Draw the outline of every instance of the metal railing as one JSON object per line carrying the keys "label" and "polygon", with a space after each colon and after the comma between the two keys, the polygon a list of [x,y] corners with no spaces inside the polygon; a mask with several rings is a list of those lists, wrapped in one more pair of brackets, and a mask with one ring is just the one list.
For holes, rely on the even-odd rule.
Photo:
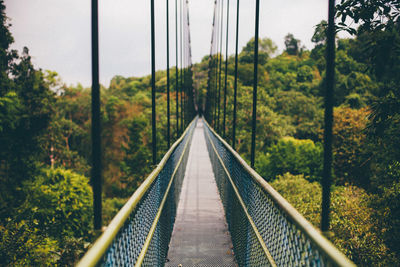
{"label": "metal railing", "polygon": [[197,118],[193,120],[184,133],[173,145],[165,155],[157,167],[145,180],[114,218],[103,233],[80,261],[77,266],[81,267],[100,266],[164,266],[175,218],[181,187],[185,172],[191,140],[195,126],[197,122]]}
{"label": "metal railing", "polygon": [[239,266],[356,266],[318,231],[295,209],[239,156],[206,122],[205,131],[206,141],[216,181],[225,211],[226,218],[231,236],[236,259]]}

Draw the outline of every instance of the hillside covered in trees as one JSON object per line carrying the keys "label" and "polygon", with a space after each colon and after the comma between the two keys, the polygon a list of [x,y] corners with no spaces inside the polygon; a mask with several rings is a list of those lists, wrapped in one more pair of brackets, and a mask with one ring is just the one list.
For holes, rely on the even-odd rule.
{"label": "hillside covered in trees", "polygon": [[[21,55],[9,48],[13,40],[6,17],[4,2],[0,2],[0,266],[70,266],[79,259],[97,234],[92,229],[92,193],[90,183],[90,88],[64,85],[57,73],[34,68],[27,47]],[[332,191],[331,241],[359,266],[398,266],[400,262],[400,109],[400,26],[398,17],[400,6],[386,1],[378,1],[370,7],[372,14],[380,10],[383,20],[377,20],[365,13],[356,0],[349,0],[338,6],[338,30],[346,30],[353,34],[353,39],[337,39],[334,123],[334,183]],[[309,51],[290,33],[285,38],[286,49],[278,55],[276,46],[268,37],[260,40],[259,55],[259,86],[256,141],[256,171],[274,187],[308,219],[318,228],[320,219],[323,121],[324,112],[325,38],[326,22],[322,21],[316,28],[312,40],[316,45]],[[101,87],[101,97],[103,157],[103,219],[107,224],[154,167],[151,162],[151,77],[127,77],[115,76],[107,88]],[[238,109],[236,149],[244,159],[249,160],[250,152],[254,38],[239,53],[238,80]],[[168,149],[166,140],[167,118],[166,71],[158,71],[156,75],[158,161]],[[209,55],[192,67],[197,103],[203,106],[207,91]],[[227,87],[227,125],[231,125],[233,108],[234,56],[228,56]],[[181,129],[176,129],[175,116],[175,79],[171,79],[171,131],[174,141]],[[224,138],[232,144],[232,128],[226,126]],[[357,22],[358,29],[349,28],[349,20]],[[175,66],[170,71],[171,77],[175,77]]]}

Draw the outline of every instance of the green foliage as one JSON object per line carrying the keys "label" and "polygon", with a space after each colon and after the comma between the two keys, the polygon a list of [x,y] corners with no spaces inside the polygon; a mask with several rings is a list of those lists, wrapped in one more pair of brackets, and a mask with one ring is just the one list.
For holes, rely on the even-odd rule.
{"label": "green foliage", "polygon": [[59,256],[56,252],[58,249],[58,242],[40,233],[38,226],[39,222],[35,220],[33,221],[27,221],[23,220],[18,223],[10,219],[5,225],[0,225],[0,266],[54,266]]}
{"label": "green foliage", "polygon": [[[267,61],[276,52],[277,48],[276,44],[274,44],[272,40],[268,38],[263,38],[265,39],[259,39],[259,49],[258,62],[260,65],[264,65]],[[239,60],[241,64],[246,63],[250,64],[254,62],[254,53],[255,39],[251,38],[239,55]]]}
{"label": "green foliage", "polygon": [[297,82],[301,83],[302,82],[311,82],[313,79],[313,70],[310,66],[306,65],[304,65],[300,67],[297,72],[297,79],[296,77]]}
{"label": "green foliage", "polygon": [[366,138],[364,130],[365,130],[369,113],[368,109],[353,109],[346,107],[339,107],[334,110],[333,136],[335,136],[333,144],[334,161],[333,166],[336,178],[336,183],[342,185],[346,183],[350,183],[367,188],[369,184],[369,175],[364,171],[363,167],[366,163],[365,146]]}
{"label": "green foliage", "polygon": [[320,45],[324,45],[326,42],[327,36],[326,38],[326,33],[328,24],[327,21],[323,20],[320,23],[315,26],[315,30],[311,40],[314,43],[318,46]]}
{"label": "green foliage", "polygon": [[118,212],[124,205],[127,201],[128,200],[124,198],[120,198],[114,197],[116,198],[108,198],[104,199],[103,204],[102,217],[103,215],[103,223],[104,225],[108,225]]}
{"label": "green foliage", "polygon": [[19,215],[23,218],[31,215],[33,220],[38,223],[38,227],[42,232],[54,238],[73,237],[77,238],[85,236],[89,236],[89,231],[91,230],[92,198],[91,188],[88,179],[69,170],[59,169],[45,169],[38,175],[34,181],[25,183],[24,186],[29,193],[25,202],[21,208],[22,209]]}
{"label": "green foliage", "polygon": [[281,91],[274,94],[274,98],[276,102],[275,105],[274,111],[289,117],[292,123],[296,128],[295,137],[301,139],[310,139],[314,141],[318,141],[318,137],[319,131],[322,127],[323,113],[321,106],[321,98],[311,96],[307,97],[303,93],[291,90],[289,91]]}
{"label": "green foliage", "polygon": [[5,8],[4,0],[0,0],[0,37],[1,35],[0,42],[0,97],[4,94],[6,88],[10,88],[12,86],[12,82],[8,75],[12,72],[9,67],[12,62],[18,57],[16,50],[9,50],[10,46],[14,41],[13,37],[9,29],[11,25],[8,20],[5,13],[6,6]]}
{"label": "green foliage", "polygon": [[7,93],[2,97],[0,97],[0,133],[2,134],[6,134],[6,131],[13,130],[15,130],[18,119],[19,118],[21,114],[20,113],[21,105],[20,100],[15,92],[11,91]]}
{"label": "green foliage", "polygon": [[357,32],[355,28],[353,28],[351,24],[349,25],[346,24],[348,16],[353,21],[359,25],[358,32],[384,29],[391,25],[398,23],[400,14],[400,3],[396,1],[386,0],[370,0],[366,1],[360,0],[345,0],[336,6],[337,17],[340,17],[341,21],[339,24],[341,29],[343,29],[353,34]]}
{"label": "green foliage", "polygon": [[[337,16],[342,20],[339,24],[339,29],[347,31],[356,36],[355,40],[347,42],[345,50],[352,58],[366,66],[364,70],[375,83],[375,90],[369,90],[372,96],[365,96],[359,92],[354,92],[360,95],[363,101],[370,105],[371,113],[368,119],[366,133],[362,140],[365,144],[363,150],[366,158],[363,165],[359,166],[359,170],[369,181],[365,187],[375,194],[373,198],[373,206],[376,217],[380,221],[379,228],[382,232],[387,246],[400,258],[400,248],[398,244],[400,233],[398,220],[400,207],[398,190],[399,177],[398,173],[399,145],[399,129],[400,113],[399,106],[400,100],[399,91],[400,51],[399,16],[400,4],[396,1],[380,0],[374,1],[346,0],[337,5]],[[371,84],[365,77],[361,79],[362,75],[357,75],[349,84],[351,86],[362,83],[358,90],[362,91]],[[356,30],[353,25],[360,26]]]}
{"label": "green foliage", "polygon": [[336,63],[336,71],[337,81],[335,91],[335,104],[340,105],[345,102],[346,97],[350,94],[354,93],[358,94],[363,97],[363,101],[368,103],[372,96],[372,95],[376,94],[377,88],[377,83],[371,79],[369,75],[365,74],[365,65],[358,62],[352,57],[344,50],[340,50],[337,52]]}
{"label": "green foliage", "polygon": [[49,88],[49,84],[45,81],[45,74],[40,70],[36,70],[32,64],[28,49],[24,47],[21,57],[14,51],[8,49],[13,41],[4,11],[5,7],[3,1],[0,1],[0,31],[2,35],[0,43],[0,154],[0,222],[5,218],[12,216],[16,209],[24,200],[25,194],[19,189],[24,181],[32,180],[38,169],[39,162],[45,159],[46,153],[42,146],[42,140],[51,120],[55,95]]}
{"label": "green foliage", "polygon": [[321,78],[320,71],[313,65],[315,65],[310,59],[309,52],[303,52],[301,56],[295,56],[284,53],[268,61],[265,67],[269,77],[267,79],[268,83],[264,85],[268,93],[273,94],[280,91],[289,91],[291,90],[300,92],[308,96],[312,95],[316,95]]}
{"label": "green foliage", "polygon": [[[364,190],[354,186],[340,186],[333,189],[331,196],[331,225],[330,230],[334,234],[329,237],[334,244],[352,260],[357,264],[361,266],[397,266],[399,262],[390,251],[382,238],[382,233],[378,228],[379,222],[374,215],[374,210],[370,207],[371,201],[371,195]],[[301,175],[295,176],[287,173],[272,182],[272,186],[276,189],[308,220],[318,228],[320,220],[321,198],[322,194],[321,186],[316,182],[309,182]]]}
{"label": "green foliage", "polygon": [[[257,151],[263,151],[272,144],[284,136],[291,135],[294,133],[295,129],[292,124],[289,117],[275,112],[266,105],[260,105],[258,108],[256,140],[257,146]],[[241,86],[238,91],[238,106],[242,107],[238,111],[237,139],[238,143],[237,150],[246,158],[250,158],[250,144],[251,144],[249,132],[251,128],[252,100],[252,87]],[[272,98],[263,92],[260,92],[259,97],[259,102],[264,103],[272,103]],[[228,116],[227,126],[231,125],[231,121]],[[232,112],[230,109],[227,114]],[[228,127],[229,131],[232,127]]]}
{"label": "green foliage", "polygon": [[48,149],[50,165],[56,167],[70,168],[83,175],[89,176],[89,167],[88,163],[89,159],[90,143],[90,126],[89,122],[90,106],[90,95],[87,89],[79,88],[64,88],[62,94],[57,97],[55,105],[55,113],[49,126],[48,137],[45,141],[45,147]]}
{"label": "green foliage", "polygon": [[285,51],[290,55],[298,55],[300,51],[300,47],[301,43],[299,39],[294,38],[293,34],[289,33],[285,36],[285,45],[286,49]]}
{"label": "green foliage", "polygon": [[356,93],[351,93],[345,97],[344,105],[347,106],[348,106],[353,109],[359,109],[365,107],[366,107],[366,102],[362,96]]}
{"label": "green foliage", "polygon": [[378,186],[378,191],[379,193],[374,196],[372,204],[376,211],[376,216],[380,223],[379,227],[382,231],[384,236],[387,241],[387,245],[395,252],[399,255],[400,247],[398,240],[400,233],[400,164],[397,160],[383,169],[383,176],[378,182],[382,183]]}
{"label": "green foliage", "polygon": [[394,92],[390,92],[384,97],[376,100],[374,104],[367,130],[367,134],[368,146],[367,150],[369,157],[369,169],[371,184],[371,191],[375,192],[374,207],[381,222],[380,226],[384,233],[387,244],[396,254],[400,259],[400,247],[398,241],[400,237],[400,225],[399,221],[400,199],[400,166],[399,161],[400,155],[399,142],[400,118],[398,89]]}
{"label": "green foliage", "polygon": [[144,175],[149,173],[151,171],[150,166],[152,156],[151,153],[151,148],[149,144],[150,136],[148,135],[149,131],[142,131],[143,129],[151,127],[146,117],[142,116],[140,117],[136,117],[130,122],[128,127],[129,131],[129,140],[126,146],[121,147],[125,152],[125,156],[121,164],[121,168],[124,174],[122,182],[123,182],[129,193],[133,193],[141,183],[144,179]]}
{"label": "green foliage", "polygon": [[316,146],[312,140],[299,140],[292,137],[286,137],[279,140],[276,145],[273,145],[268,149],[266,154],[258,155],[256,163],[256,169],[267,181],[271,181],[275,180],[277,176],[289,172],[295,174],[304,174],[307,180],[312,181],[320,181],[322,169],[322,148],[318,143]]}
{"label": "green foliage", "polygon": [[[13,40],[5,13],[4,0],[0,1],[0,265],[22,266],[33,265],[56,266],[72,266],[84,251],[91,236],[91,195],[87,177],[90,173],[90,89],[81,86],[65,87],[56,72],[38,70],[33,67],[27,47],[21,55],[9,48]],[[335,102],[334,141],[334,171],[337,178],[332,197],[332,220],[333,242],[359,265],[400,265],[393,257],[400,258],[399,238],[400,144],[400,96],[399,91],[400,55],[399,4],[386,0],[372,1],[346,0],[339,3],[337,16],[343,20],[337,29],[345,29],[356,35],[354,39],[337,39]],[[319,184],[308,181],[319,181],[322,167],[322,128],[325,64],[326,21],[316,26],[312,40],[316,45],[312,51],[306,51],[291,33],[285,37],[286,52],[275,57],[277,46],[269,38],[259,39],[259,61],[256,151],[262,151],[257,155],[256,168],[267,179],[313,223],[318,226],[321,194]],[[136,189],[151,170],[151,114],[150,75],[143,77],[113,77],[109,88],[101,88],[102,101],[101,108],[102,116],[104,220],[107,224],[122,206],[128,196]],[[254,44],[254,37],[245,46],[239,56],[238,83],[237,150],[247,160],[250,154]],[[189,89],[193,76],[198,104],[216,105],[215,72],[207,81],[209,61],[206,56],[202,61],[185,70],[184,80],[176,83],[174,67],[170,72],[172,141],[177,138],[175,96],[181,82]],[[158,160],[168,148],[166,141],[166,71],[157,71],[156,76],[157,98],[157,124]],[[233,57],[228,57],[228,72],[222,74],[222,82],[227,74],[227,116],[225,139],[230,143],[233,106]],[[348,25],[348,18],[361,25],[357,32]],[[189,122],[195,110],[189,109],[184,118]],[[191,102],[193,90],[188,90],[188,98]],[[288,171],[302,176],[283,175]],[[213,56],[211,66],[216,62]]]}
{"label": "green foliage", "polygon": [[6,266],[52,266],[56,265],[63,266],[73,265],[85,251],[86,242],[91,240],[92,212],[91,190],[87,178],[67,170],[59,169],[43,169],[39,175],[32,181],[25,181],[23,187],[28,199],[18,209],[18,214],[12,219],[8,217],[0,226],[0,262]]}

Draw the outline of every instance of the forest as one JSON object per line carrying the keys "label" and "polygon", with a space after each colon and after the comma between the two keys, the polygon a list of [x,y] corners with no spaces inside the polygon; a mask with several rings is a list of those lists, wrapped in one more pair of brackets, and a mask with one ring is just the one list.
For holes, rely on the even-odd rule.
{"label": "forest", "polygon": [[[28,48],[24,48],[21,54],[10,48],[13,40],[4,2],[0,1],[0,266],[70,266],[77,262],[99,233],[93,230],[90,164],[91,89],[80,85],[66,86],[56,72],[34,68]],[[337,31],[348,31],[353,38],[336,40],[334,135],[334,149],[331,226],[328,238],[355,263],[361,266],[400,266],[400,94],[400,3],[396,1],[371,1],[347,0],[337,5]],[[285,36],[285,51],[277,54],[277,46],[267,36],[259,40],[258,96],[255,170],[268,182],[318,229],[320,221],[321,203],[321,177],[323,156],[324,80],[325,75],[326,21],[321,21],[316,27],[312,40],[314,47],[309,51],[290,33]],[[108,88],[101,86],[101,104],[103,159],[103,221],[105,226],[152,170],[151,129],[151,76],[139,77],[114,76]],[[238,101],[236,149],[246,161],[250,158],[254,37],[242,49],[238,57]],[[167,79],[165,70],[156,72],[158,162],[167,150]],[[209,62],[221,55],[206,56],[200,62],[193,64],[192,70],[184,73],[192,75],[198,105],[203,106],[207,96],[212,106],[216,98],[208,82]],[[234,55],[227,57],[228,69],[221,77],[227,77],[227,94],[226,127],[223,132],[221,122],[209,121],[228,142],[232,145],[232,117],[233,109]],[[171,125],[172,141],[176,140],[183,129],[176,129],[176,79],[171,77]],[[205,118],[211,118],[210,110],[205,110]],[[175,67],[171,67],[170,76],[175,77]],[[191,80],[184,78],[184,85]]]}

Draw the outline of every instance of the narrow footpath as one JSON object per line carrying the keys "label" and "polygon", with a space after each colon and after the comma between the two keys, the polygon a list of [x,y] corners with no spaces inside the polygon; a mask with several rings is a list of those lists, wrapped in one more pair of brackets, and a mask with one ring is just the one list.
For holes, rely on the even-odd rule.
{"label": "narrow footpath", "polygon": [[228,231],[223,208],[219,195],[206,145],[203,122],[200,118],[194,131],[185,175],[182,187],[176,218],[169,249],[166,265],[171,267],[212,266],[237,266],[233,257],[231,238]]}

